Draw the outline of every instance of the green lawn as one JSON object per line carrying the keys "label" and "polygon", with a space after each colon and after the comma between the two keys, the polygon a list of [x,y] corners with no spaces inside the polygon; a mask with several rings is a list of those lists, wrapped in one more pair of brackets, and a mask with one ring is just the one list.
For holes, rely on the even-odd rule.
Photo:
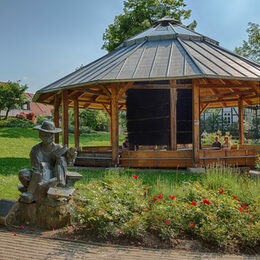
{"label": "green lawn", "polygon": [[[173,191],[181,195],[185,189],[185,182],[193,182],[198,180],[212,189],[220,189],[224,187],[248,200],[252,201],[254,196],[258,196],[260,189],[259,180],[255,180],[240,178],[240,176],[233,176],[230,174],[224,174],[222,169],[218,169],[217,174],[209,175],[193,175],[183,170],[160,170],[144,169],[140,170],[136,169],[125,169],[120,171],[120,175],[126,175],[130,177],[136,175],[143,179],[145,184],[151,186],[149,192],[154,195],[162,193],[169,194]],[[19,195],[16,187],[19,182],[17,175],[20,169],[26,168],[30,168],[30,163],[29,154],[32,147],[40,141],[38,137],[38,131],[24,128],[0,128],[0,198],[13,199],[17,199]],[[109,133],[103,132],[97,132],[99,133],[81,134],[80,141],[81,146],[100,145],[109,145]],[[82,170],[76,170],[84,176],[80,183],[88,183],[91,179],[102,177],[106,174],[106,170],[96,169],[86,169]],[[74,138],[73,134],[69,134],[69,145],[73,147]],[[123,139],[123,136],[120,136],[120,143]]]}

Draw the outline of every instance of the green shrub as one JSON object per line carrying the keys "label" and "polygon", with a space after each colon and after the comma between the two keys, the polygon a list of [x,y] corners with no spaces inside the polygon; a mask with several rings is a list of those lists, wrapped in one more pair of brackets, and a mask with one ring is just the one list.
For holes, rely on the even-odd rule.
{"label": "green shrub", "polygon": [[[218,245],[220,247],[225,247],[232,243],[254,247],[259,245],[260,239],[258,235],[260,231],[260,220],[259,215],[260,198],[258,194],[253,198],[249,197],[250,201],[245,200],[242,193],[239,195],[233,192],[232,188],[228,186],[226,181],[222,186],[216,182],[210,186],[206,181],[191,183],[187,182],[182,184],[182,188],[184,192],[179,195],[173,189],[171,194],[159,194],[155,196],[149,195],[148,187],[143,185],[143,181],[139,178],[127,177],[126,175],[120,176],[118,172],[111,172],[102,178],[90,181],[89,184],[80,187],[77,205],[74,209],[74,215],[77,221],[94,231],[97,231],[98,235],[103,237],[112,236],[127,236],[139,238],[152,232],[156,234],[164,241],[170,241],[183,234],[199,237],[205,241]],[[212,172],[208,175],[215,175]]]}
{"label": "green shrub", "polygon": [[5,120],[1,120],[0,123],[0,127],[17,127],[30,128],[34,126],[34,123],[31,121],[27,119],[25,119],[20,117],[16,118],[15,118],[10,117]]}

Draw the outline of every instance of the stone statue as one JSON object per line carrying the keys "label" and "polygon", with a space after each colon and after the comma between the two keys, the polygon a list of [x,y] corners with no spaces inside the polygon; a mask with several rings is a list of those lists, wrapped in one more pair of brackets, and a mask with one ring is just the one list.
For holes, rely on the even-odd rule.
{"label": "stone statue", "polygon": [[23,185],[18,185],[18,189],[22,192],[20,196],[20,201],[26,203],[31,203],[40,200],[42,196],[46,195],[47,191],[50,187],[66,187],[66,177],[68,172],[67,170],[67,166],[73,165],[76,158],[77,154],[76,148],[69,148],[53,143],[54,134],[63,131],[59,128],[55,128],[54,124],[48,121],[44,121],[41,125],[35,126],[34,129],[39,130],[39,136],[42,141],[31,149],[30,155],[32,170],[28,169],[24,169],[19,172],[19,179]]}

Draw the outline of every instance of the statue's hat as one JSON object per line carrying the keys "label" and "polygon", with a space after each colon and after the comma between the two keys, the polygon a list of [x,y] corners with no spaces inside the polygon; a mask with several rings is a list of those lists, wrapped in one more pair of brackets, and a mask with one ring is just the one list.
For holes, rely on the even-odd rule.
{"label": "statue's hat", "polygon": [[43,121],[41,125],[38,125],[32,128],[34,129],[45,132],[55,134],[55,133],[59,133],[63,131],[59,128],[55,128],[54,124],[52,123],[54,122],[47,121]]}

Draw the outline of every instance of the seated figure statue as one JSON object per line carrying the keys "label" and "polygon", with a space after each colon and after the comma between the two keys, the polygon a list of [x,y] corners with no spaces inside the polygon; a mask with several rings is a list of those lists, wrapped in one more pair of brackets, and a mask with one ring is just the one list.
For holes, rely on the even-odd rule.
{"label": "seated figure statue", "polygon": [[48,189],[50,187],[62,187],[66,186],[66,180],[67,166],[73,165],[77,155],[76,148],[69,148],[53,143],[54,135],[62,131],[60,128],[55,128],[54,124],[48,121],[44,121],[41,125],[35,126],[34,129],[39,130],[39,136],[42,141],[31,149],[30,155],[32,170],[28,169],[24,169],[19,172],[19,179],[23,185],[18,185],[18,189],[22,192],[20,196],[20,202],[31,203],[40,199],[39,196],[39,191]]}

